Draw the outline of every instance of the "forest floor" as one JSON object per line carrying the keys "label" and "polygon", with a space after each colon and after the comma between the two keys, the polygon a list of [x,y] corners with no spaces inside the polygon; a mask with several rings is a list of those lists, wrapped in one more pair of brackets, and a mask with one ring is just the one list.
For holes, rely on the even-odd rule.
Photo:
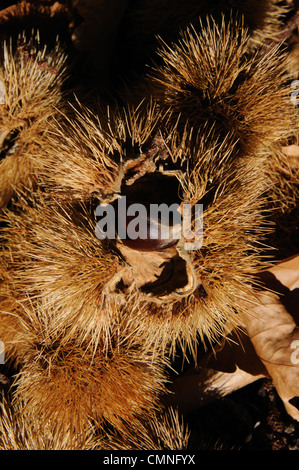
{"label": "forest floor", "polygon": [[188,420],[188,427],[190,431],[189,449],[208,450],[216,449],[221,450],[299,450],[299,423],[291,418],[286,412],[282,403],[271,381],[267,379],[261,379],[224,398],[205,406]]}

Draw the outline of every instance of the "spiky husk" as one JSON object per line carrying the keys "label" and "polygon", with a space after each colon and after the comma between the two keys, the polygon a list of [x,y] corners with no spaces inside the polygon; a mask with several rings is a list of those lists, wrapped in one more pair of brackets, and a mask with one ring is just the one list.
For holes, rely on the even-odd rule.
{"label": "spiky husk", "polygon": [[0,450],[7,450],[152,450],[187,450],[189,435],[188,429],[175,410],[161,411],[151,416],[148,421],[146,416],[136,427],[136,421],[134,420],[132,428],[125,436],[110,429],[105,433],[93,423],[89,422],[83,433],[75,435],[68,430],[61,434],[61,429],[53,423],[41,426],[36,414],[24,411],[23,406],[20,402],[12,404],[3,393],[1,402],[0,439]]}
{"label": "spiky husk", "polygon": [[[34,208],[27,207],[18,215],[8,215],[9,232],[7,250],[3,250],[3,261],[12,265],[9,289],[19,294],[21,299],[43,297],[55,310],[72,313],[59,318],[59,328],[80,323],[84,334],[97,324],[96,331],[108,330],[114,314],[105,304],[101,315],[102,291],[109,280],[122,266],[117,242],[106,247],[95,238],[92,211],[94,197],[102,201],[116,198],[126,177],[124,168],[128,160],[137,161],[142,157],[152,162],[144,173],[159,171],[159,165],[167,163],[178,173],[186,202],[196,203],[204,201],[204,241],[201,250],[187,254],[201,283],[201,290],[179,300],[175,297],[157,303],[137,290],[132,299],[123,294],[123,305],[134,303],[132,317],[140,310],[145,313],[141,326],[145,343],[154,336],[156,345],[163,350],[179,341],[193,349],[198,335],[213,340],[227,328],[239,324],[238,299],[248,292],[252,275],[265,265],[259,244],[264,236],[264,214],[267,192],[272,183],[267,161],[273,142],[283,141],[290,133],[284,129],[287,121],[291,127],[295,121],[293,110],[287,101],[277,51],[261,56],[246,57],[248,35],[238,36],[235,23],[219,27],[211,21],[201,36],[187,30],[180,45],[165,49],[162,54],[166,65],[158,70],[159,77],[151,81],[151,88],[158,105],[142,103],[136,108],[99,110],[98,117],[81,107],[60,126],[56,121],[39,140],[40,150],[37,161],[40,177],[48,193],[44,201]],[[58,203],[55,209],[52,198],[54,193]],[[156,134],[162,145],[156,149]],[[76,208],[77,201],[84,202]]]}
{"label": "spiky husk", "polygon": [[[54,192],[59,201],[69,199],[86,201],[97,197],[101,201],[112,199],[120,192],[122,183],[125,179],[125,165],[128,160],[152,159],[152,165],[145,172],[159,171],[159,165],[167,164],[175,171],[180,172],[180,181],[186,202],[196,203],[204,201],[204,243],[202,249],[188,255],[202,284],[202,291],[182,300],[173,299],[159,306],[149,298],[141,302],[152,323],[143,330],[163,336],[163,347],[179,338],[192,344],[198,333],[213,339],[224,326],[238,323],[237,307],[239,298],[246,293],[253,274],[264,266],[264,248],[260,244],[264,236],[264,212],[267,207],[271,188],[278,179],[271,162],[278,145],[286,142],[296,126],[296,116],[289,99],[283,67],[284,61],[277,48],[261,53],[248,54],[248,34],[244,31],[240,37],[236,22],[217,24],[210,19],[207,29],[198,34],[193,30],[186,30],[179,45],[165,48],[160,53],[166,65],[158,68],[154,77],[148,81],[149,93],[157,104],[141,103],[136,107],[111,108],[106,112],[100,108],[97,117],[83,107],[77,111],[75,118],[45,136],[43,150],[40,154],[41,170],[50,193]],[[157,134],[161,142],[160,148],[155,147]]]}
{"label": "spiky husk", "polygon": [[[101,438],[110,430],[119,434],[119,439],[125,442],[143,426],[143,416],[146,415],[149,420],[153,419],[159,407],[158,398],[165,389],[164,359],[153,355],[151,350],[144,351],[137,325],[122,310],[114,313],[114,321],[110,324],[109,339],[103,333],[95,340],[93,333],[84,334],[84,341],[78,323],[74,332],[68,332],[58,326],[59,316],[63,318],[66,312],[53,312],[52,308],[44,302],[36,302],[30,307],[20,303],[18,312],[13,313],[18,316],[19,327],[14,332],[13,342],[17,352],[17,357],[20,367],[14,379],[13,390],[13,400],[17,408],[21,405],[22,413],[29,424],[33,416],[35,432],[53,432],[65,437],[70,444],[72,440],[85,443],[86,431],[92,424]],[[7,362],[12,359],[9,354],[9,342],[6,338],[7,352]]]}
{"label": "spiky husk", "polygon": [[[2,266],[10,266],[4,272],[4,278],[1,289],[3,296],[2,308],[6,304],[5,297],[12,305],[5,308],[13,313],[20,302],[30,305],[36,299],[42,299],[57,312],[62,312],[57,318],[56,329],[64,333],[65,339],[75,331],[83,339],[85,334],[94,331],[95,337],[103,330],[108,332],[113,318],[113,312],[100,306],[104,303],[102,291],[105,285],[120,267],[119,256],[112,250],[100,243],[95,236],[92,216],[83,205],[79,206],[79,210],[55,207],[53,200],[50,206],[47,202],[43,205],[37,203],[31,207],[23,206],[19,212],[7,212],[7,216],[2,219],[7,226],[2,231],[1,237],[3,244],[7,246],[1,251]],[[8,260],[10,248],[13,256]]]}
{"label": "spiky husk", "polygon": [[62,95],[61,89],[65,74],[65,67],[66,57],[58,41],[54,48],[49,52],[46,47],[40,46],[38,36],[29,40],[23,35],[19,36],[18,46],[9,43],[4,43],[0,70],[0,79],[3,89],[3,103],[0,110],[0,126],[1,146],[0,169],[0,208],[5,207],[18,189],[33,191],[37,176],[34,161],[40,150],[35,140],[47,130],[47,125],[56,113],[56,108],[61,103]]}
{"label": "spiky husk", "polygon": [[[112,294],[105,289],[114,275],[119,273],[125,264],[118,241],[107,243],[96,238],[96,224],[91,203],[76,203],[76,197],[70,204],[48,201],[48,196],[30,206],[22,205],[19,213],[7,211],[2,220],[6,226],[2,231],[3,249],[1,255],[5,269],[1,291],[9,304],[6,308],[13,312],[20,302],[25,305],[41,298],[57,312],[61,312],[57,320],[57,328],[64,331],[65,339],[74,332],[80,337],[92,332],[95,339],[105,334],[108,342],[118,305],[133,318],[138,319],[139,329],[145,349],[154,348],[159,356],[159,350],[166,351],[170,344],[173,348],[177,341],[188,344],[193,349],[199,335],[212,341],[227,328],[239,323],[237,308],[239,298],[248,291],[252,275],[265,265],[258,246],[266,232],[263,216],[264,195],[267,189],[262,166],[251,159],[242,158],[242,164],[235,164],[212,189],[208,186],[214,172],[214,158],[225,162],[231,155],[222,153],[221,147],[207,149],[205,135],[200,134],[197,149],[204,146],[205,151],[195,167],[181,179],[185,194],[185,199],[193,204],[206,198],[204,217],[204,236],[202,249],[185,254],[190,260],[202,287],[189,296],[180,298],[170,295],[165,299],[148,289],[147,295],[135,285],[128,292]],[[194,159],[192,147],[186,147],[184,155]],[[170,148],[170,155],[174,155],[178,147]],[[149,280],[144,279],[145,287]]]}
{"label": "spiky husk", "polygon": [[70,108],[71,117],[64,113],[61,114],[61,123],[55,122],[48,130],[40,140],[41,149],[38,160],[39,166],[39,176],[47,191],[61,201],[66,200],[90,201],[95,198],[101,201],[110,200],[116,192],[120,192],[122,179],[124,175],[123,167],[126,161],[140,156],[141,150],[155,133],[160,115],[156,113],[155,105],[149,105],[146,111],[131,107],[118,109],[100,106],[95,106],[96,114],[76,101]]}
{"label": "spiky husk", "polygon": [[[222,154],[229,153],[229,159],[215,159],[210,167],[214,175],[208,174],[212,181],[212,185],[229,173],[236,160],[249,157],[255,160],[260,160],[268,186],[268,209],[277,211],[277,215],[287,212],[296,206],[298,199],[298,170],[291,164],[290,157],[283,153],[282,148],[298,141],[298,113],[291,101],[289,76],[286,67],[287,54],[281,50],[281,45],[261,45],[255,52],[250,49],[250,36],[239,20],[226,22],[224,16],[218,24],[214,19],[207,17],[206,24],[199,32],[192,26],[181,33],[179,42],[172,44],[161,43],[159,54],[163,62],[150,69],[148,80],[128,91],[129,99],[134,101],[141,96],[150,96],[162,116],[168,110],[168,122],[177,129],[178,141],[183,141],[187,133],[191,145],[198,150],[192,163],[196,165],[196,161],[205,150],[205,146],[217,145],[221,142]],[[211,173],[203,162],[200,167],[203,174]],[[203,145],[198,139],[199,134],[205,135],[206,140]]]}
{"label": "spiky husk", "polygon": [[182,127],[186,122],[197,130],[212,127],[220,140],[230,136],[232,140],[228,144],[234,144],[239,151],[238,156],[247,155],[259,157],[261,153],[272,153],[268,146],[277,142],[284,142],[297,128],[297,120],[290,99],[290,91],[282,53],[277,46],[266,49],[261,48],[254,54],[250,53],[248,46],[249,35],[239,22],[231,22],[227,23],[223,20],[218,26],[213,19],[208,19],[206,28],[198,32],[192,27],[184,31],[179,42],[171,45],[162,45],[160,51],[163,63],[150,73],[151,79],[148,85],[153,96],[163,110],[169,108],[173,109],[172,119],[176,120],[179,116]]}

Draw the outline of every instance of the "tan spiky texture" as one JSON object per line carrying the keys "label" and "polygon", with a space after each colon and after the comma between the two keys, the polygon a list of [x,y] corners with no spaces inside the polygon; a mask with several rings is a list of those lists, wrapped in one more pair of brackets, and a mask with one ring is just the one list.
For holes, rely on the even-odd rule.
{"label": "tan spiky texture", "polygon": [[[252,276],[270,261],[263,258],[263,238],[269,229],[263,218],[263,196],[265,189],[261,167],[255,164],[244,162],[235,174],[230,173],[218,188],[218,192],[204,211],[203,248],[189,253],[191,263],[201,284],[192,294],[179,298],[175,296],[167,300],[161,299],[158,304],[155,299],[140,297],[139,305],[148,313],[148,318],[144,325],[145,330],[150,332],[151,338],[156,338],[156,344],[166,350],[169,345],[173,353],[179,343],[183,350],[189,349],[196,359],[196,342],[199,336],[203,343],[215,341],[232,328],[237,327],[240,323],[239,301],[251,293]],[[197,170],[188,181],[189,185],[193,175],[197,192],[187,194],[191,199],[199,201],[208,189],[202,180],[199,185]],[[216,157],[218,153],[210,152]]]}
{"label": "tan spiky texture", "polygon": [[[280,45],[267,44],[262,45],[253,53],[250,48],[250,37],[247,31],[239,21],[226,22],[224,18],[219,24],[209,16],[206,20],[207,26],[198,31],[192,26],[181,33],[180,41],[174,44],[162,43],[159,55],[163,62],[149,71],[150,79],[141,85],[140,95],[149,94],[162,114],[172,109],[167,118],[182,140],[187,133],[190,139],[194,136],[193,146],[198,149],[198,156],[204,151],[204,146],[199,148],[197,137],[200,132],[206,135],[206,146],[222,142],[224,152],[230,152],[230,157],[226,162],[214,160],[212,167],[215,177],[221,179],[235,159],[246,157],[261,160],[268,187],[269,208],[284,212],[288,211],[295,205],[298,198],[298,177],[296,167],[282,151],[282,147],[297,141],[298,115],[291,101],[289,79],[285,64],[287,56],[281,49]],[[134,101],[139,95],[138,89],[128,91]],[[200,171],[206,175],[206,168],[202,166]],[[196,164],[197,155],[192,163]]]}
{"label": "tan spiky texture", "polygon": [[[2,219],[8,225],[1,231],[1,239],[6,248],[1,251],[1,266],[9,265],[5,272],[5,277],[1,289],[8,302],[14,298],[18,301],[29,305],[37,299],[46,299],[46,303],[56,311],[61,313],[56,320],[56,329],[64,333],[66,339],[76,333],[82,340],[87,333],[94,331],[95,339],[102,329],[109,331],[110,325],[113,320],[113,312],[100,306],[104,301],[102,292],[105,285],[121,266],[119,255],[98,241],[95,235],[92,214],[82,205],[75,209],[70,207],[58,208],[53,201],[43,205],[32,202],[32,208],[24,205],[19,212],[9,212]],[[12,310],[19,307],[12,304]]]}
{"label": "tan spiky texture", "polygon": [[[194,32],[186,32],[184,45],[162,52],[167,63],[163,78],[152,86],[162,111],[154,105],[141,103],[137,108],[100,110],[98,116],[79,106],[74,116],[58,126],[55,122],[41,140],[39,159],[40,171],[49,193],[44,202],[32,208],[28,207],[18,215],[8,213],[8,228],[3,230],[3,236],[8,238],[7,250],[2,253],[4,263],[10,264],[10,278],[2,287],[14,291],[18,302],[30,302],[37,296],[44,299],[55,311],[64,312],[59,317],[59,327],[68,338],[80,323],[80,338],[94,329],[94,339],[104,331],[107,337],[116,311],[102,297],[109,280],[124,266],[117,243],[104,246],[95,236],[95,222],[92,212],[92,199],[113,200],[120,190],[126,162],[144,158],[152,164],[145,168],[145,173],[159,171],[159,165],[168,161],[178,173],[184,201],[195,204],[204,200],[204,237],[202,249],[186,254],[202,286],[187,297],[156,298],[150,291],[145,296],[135,285],[135,290],[120,295],[120,305],[131,312],[133,318],[142,312],[140,327],[146,349],[155,345],[155,350],[167,352],[169,344],[174,351],[177,342],[193,351],[198,335],[211,341],[240,323],[237,303],[249,290],[252,275],[264,266],[262,242],[266,232],[263,212],[271,182],[266,163],[271,143],[284,135],[281,118],[293,124],[294,116],[278,84],[283,83],[278,71],[273,73],[278,61],[275,53],[260,58],[260,70],[256,56],[245,62],[246,34],[238,39],[233,34],[233,25],[219,27],[212,23],[201,38]],[[200,109],[201,101],[189,93],[184,79],[190,79],[193,85],[211,104],[204,110]],[[240,112],[244,119],[232,118],[233,110]],[[248,94],[256,96],[256,106],[251,105]],[[271,97],[267,87],[276,78]],[[160,139],[160,147],[154,148],[156,134]],[[183,118],[188,109],[190,118],[187,125]],[[265,111],[273,103],[270,119]],[[58,202],[57,206],[48,196],[54,194]],[[260,120],[269,127],[266,135]],[[201,44],[209,44],[209,55]],[[209,124],[209,112],[215,118]],[[86,201],[74,207],[75,201]],[[227,116],[224,122],[218,116]]]}
{"label": "tan spiky texture", "polygon": [[158,407],[158,396],[165,391],[166,370],[167,363],[150,344],[149,335],[147,347],[143,344],[144,332],[140,329],[143,313],[139,312],[138,305],[128,301],[126,305],[113,298],[105,297],[104,286],[119,267],[119,258],[97,240],[91,226],[87,226],[89,214],[81,204],[81,210],[67,214],[67,210],[31,201],[31,206],[22,205],[20,213],[7,211],[3,217],[8,227],[2,230],[2,240],[8,248],[2,250],[2,267],[8,262],[11,268],[5,270],[1,287],[1,317],[0,336],[5,345],[6,361],[17,364],[21,370],[14,381],[16,406],[21,406],[29,427],[26,432],[31,432],[30,416],[39,416],[34,422],[33,431],[40,435],[42,429],[53,428],[54,438],[51,432],[42,439],[58,446],[87,446],[89,428],[92,422],[102,440],[106,439],[106,426],[113,427],[118,434],[117,446],[125,446],[138,441],[134,434],[144,429],[143,414],[152,419]]}
{"label": "tan spiky texture", "polygon": [[[165,389],[165,377],[163,372],[166,362],[153,356],[153,352],[144,350],[137,327],[124,311],[114,312],[114,321],[110,326],[110,335],[108,340],[103,333],[95,345],[92,334],[86,335],[83,341],[80,332],[80,325],[76,324],[76,330],[71,334],[66,334],[64,328],[56,328],[60,315],[62,319],[66,312],[54,312],[48,305],[35,303],[31,309],[23,305],[19,306],[18,318],[20,325],[13,338],[14,345],[17,346],[20,369],[14,380],[13,402],[22,408],[22,414],[29,420],[35,415],[34,426],[37,434],[48,427],[68,439],[69,445],[73,439],[84,444],[91,422],[102,438],[106,434],[105,429],[114,429],[120,435],[119,439],[125,442],[141,428],[144,414],[149,419],[153,418],[158,408],[158,397]],[[8,361],[13,358],[7,357]]]}
{"label": "tan spiky texture", "polygon": [[187,450],[189,435],[188,427],[184,423],[176,411],[171,408],[166,411],[160,411],[151,415],[148,419],[145,415],[143,421],[138,424],[138,428],[132,429],[130,434],[124,437],[111,429],[107,433],[103,433],[94,423],[90,422],[81,435],[72,435],[68,430],[61,434],[61,429],[52,422],[41,427],[37,416],[24,410],[22,402],[11,403],[6,395],[2,394],[0,414],[1,414],[0,427],[0,450],[153,450]]}
{"label": "tan spiky texture", "polygon": [[162,118],[161,114],[157,113],[154,105],[147,106],[146,110],[132,107],[118,109],[100,106],[96,107],[97,114],[77,102],[71,107],[72,117],[61,113],[61,123],[54,123],[40,141],[41,150],[38,157],[40,179],[44,181],[47,191],[53,193],[57,199],[87,201],[97,197],[100,201],[110,200],[114,193],[120,192],[121,181],[124,174],[123,167],[126,161],[139,156],[142,148],[154,134],[157,127],[157,121]]}
{"label": "tan spiky texture", "polygon": [[[46,100],[37,120],[29,120],[32,127],[26,127],[26,158],[36,170],[42,191],[28,196],[26,190],[17,192],[19,202],[1,215],[0,290],[0,338],[4,342],[7,361],[18,368],[13,389],[13,409],[3,408],[1,447],[6,448],[141,448],[180,447],[186,444],[185,434],[180,432],[177,419],[156,419],[160,412],[159,397],[164,393],[170,357],[179,348],[191,351],[196,362],[198,340],[203,343],[216,341],[243,323],[238,303],[251,294],[252,277],[266,265],[264,238],[271,228],[265,214],[273,181],[279,180],[273,165],[273,151],[286,142],[296,125],[296,118],[289,102],[278,50],[252,52],[252,42],[246,32],[240,35],[235,22],[218,24],[209,19],[206,29],[199,33],[190,27],[177,45],[164,46],[159,54],[165,65],[158,65],[136,96],[137,104],[89,110],[79,104],[66,108],[52,119],[52,112],[60,103],[60,90],[45,62],[18,59],[21,69],[33,74],[31,86],[36,92],[36,107],[41,98],[40,91],[49,96],[48,81],[40,82],[39,73],[49,73],[53,79],[53,100],[49,106]],[[156,294],[149,280],[137,285],[138,265],[131,266],[119,241],[103,242],[95,236],[94,202],[114,201],[121,190],[141,180],[143,175],[170,174],[177,179],[182,202],[204,204],[203,246],[187,253],[182,242],[172,249],[190,268],[198,283],[191,293],[181,295],[176,291]],[[133,284],[112,290],[114,278],[121,280],[130,278]],[[10,112],[12,122],[18,115],[19,107]],[[277,2],[265,2],[272,12]],[[129,93],[124,97],[133,102]]]}
{"label": "tan spiky texture", "polygon": [[[196,166],[185,174],[180,174],[186,202],[196,203],[206,197],[207,203],[204,213],[204,238],[201,250],[184,254],[190,261],[202,286],[189,296],[157,296],[149,289],[146,295],[133,284],[129,292],[111,294],[106,288],[114,275],[119,274],[127,263],[117,242],[104,243],[96,238],[96,224],[91,203],[66,204],[62,207],[46,199],[28,207],[24,204],[19,213],[8,211],[2,219],[7,227],[2,229],[2,239],[6,246],[2,251],[1,258],[6,269],[6,282],[2,283],[1,292],[9,292],[8,299],[11,303],[12,314],[19,302],[27,306],[37,299],[42,299],[57,312],[61,312],[57,318],[57,329],[64,332],[65,339],[74,334],[83,339],[88,334],[92,334],[95,343],[103,334],[109,344],[110,330],[119,308],[133,319],[138,320],[138,326],[145,350],[154,350],[158,357],[161,351],[167,355],[169,344],[174,351],[177,341],[193,350],[198,335],[211,341],[240,322],[236,312],[239,298],[246,294],[250,286],[251,276],[264,265],[257,243],[263,240],[263,206],[267,183],[264,179],[263,169],[259,162],[248,158],[230,168],[230,153],[225,152],[222,146],[206,147],[207,136],[201,133],[197,138],[198,144],[195,151],[186,138],[184,147],[178,148],[174,137],[169,140],[168,150],[179,170],[183,164],[179,157],[184,149],[183,162],[198,159]],[[226,174],[220,172],[219,161],[227,169]],[[196,152],[204,148],[200,158]],[[83,157],[82,164],[90,165]],[[185,252],[182,246],[178,253]],[[214,186],[209,186],[214,179]],[[12,302],[14,296],[17,303]]]}
{"label": "tan spiky texture", "polygon": [[[192,348],[198,334],[212,340],[227,327],[238,324],[238,299],[247,293],[253,274],[264,266],[264,248],[262,244],[266,231],[263,212],[266,207],[269,190],[273,184],[269,160],[274,145],[284,141],[293,131],[296,119],[284,82],[283,62],[276,48],[266,53],[259,52],[248,56],[248,36],[246,32],[240,34],[235,22],[223,23],[219,26],[209,19],[207,28],[198,34],[193,30],[186,30],[179,45],[164,48],[161,52],[165,65],[157,69],[155,77],[149,81],[149,99],[152,93],[158,104],[145,103],[122,109],[111,107],[108,111],[99,110],[98,117],[80,106],[72,120],[45,135],[40,155],[41,171],[50,191],[54,191],[58,200],[87,200],[96,197],[102,200],[113,200],[120,188],[127,161],[155,157],[145,172],[159,171],[159,164],[168,161],[178,173],[186,202],[196,203],[205,200],[204,225],[204,241],[202,249],[187,255],[201,283],[200,290],[185,298],[159,299],[158,303],[142,295],[139,306],[150,320],[144,323],[144,337],[154,337],[159,348],[165,349],[178,340]],[[155,150],[155,135],[160,137],[161,146]],[[32,276],[29,285],[35,282]],[[124,296],[124,305],[129,300]]]}
{"label": "tan spiky texture", "polygon": [[36,180],[34,160],[39,151],[36,140],[45,130],[48,122],[52,119],[56,112],[56,108],[61,102],[62,94],[61,89],[65,76],[65,67],[66,57],[58,40],[51,52],[39,44],[38,32],[36,38],[27,39],[23,34],[19,37],[18,46],[14,46],[10,43],[4,43],[0,69],[0,79],[3,89],[3,98],[0,110],[1,159],[0,164],[0,207],[5,207],[13,196],[16,189],[32,190]]}
{"label": "tan spiky texture", "polygon": [[230,136],[240,152],[238,156],[251,155],[258,157],[262,154],[269,153],[269,145],[278,142],[284,142],[295,130],[298,123],[290,99],[290,94],[283,56],[278,46],[267,49],[260,48],[256,53],[250,54],[248,48],[249,35],[241,23],[232,21],[228,23],[223,20],[218,26],[213,19],[207,18],[207,27],[197,32],[192,26],[182,33],[179,43],[169,45],[163,44],[160,51],[163,62],[152,73],[152,94],[162,108],[173,108],[173,119],[180,117],[183,127],[187,121],[196,130],[203,127],[214,128],[220,139]]}
{"label": "tan spiky texture", "polygon": [[[188,445],[190,434],[188,427],[184,422],[178,411],[172,408],[168,408],[159,412],[148,423],[145,419],[145,426],[138,430],[138,433],[130,438],[127,444],[122,441],[116,436],[111,435],[104,443],[106,449],[124,450],[128,450],[132,449],[137,450],[188,450]],[[99,448],[98,444],[95,442],[93,449]]]}
{"label": "tan spiky texture", "polygon": [[288,213],[297,206],[299,198],[299,173],[298,156],[292,156],[294,146],[298,145],[298,136],[296,136],[296,140],[293,139],[294,143],[288,147],[283,148],[280,146],[273,147],[273,150],[268,160],[268,168],[267,170],[272,183],[269,195],[271,207],[278,209],[280,213]]}

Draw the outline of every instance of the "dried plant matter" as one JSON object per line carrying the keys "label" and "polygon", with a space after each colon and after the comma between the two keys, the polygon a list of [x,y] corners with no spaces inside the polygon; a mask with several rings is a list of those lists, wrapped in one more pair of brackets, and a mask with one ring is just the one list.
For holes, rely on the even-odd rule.
{"label": "dried plant matter", "polygon": [[252,302],[246,305],[247,313],[245,320],[246,329],[257,353],[273,380],[276,388],[289,414],[299,422],[299,413],[296,404],[299,394],[299,386],[298,363],[295,350],[299,343],[298,322],[298,264],[299,260],[298,255],[277,265],[261,276],[264,283],[268,275],[271,279],[266,283],[275,293],[268,292],[260,294],[256,302]]}
{"label": "dried plant matter", "polygon": [[[288,159],[289,144],[296,144],[297,116],[289,96],[284,56],[279,46],[261,44],[279,27],[281,10],[277,2],[263,2],[255,21],[250,20],[252,6],[258,4],[250,1],[227,16],[220,12],[209,19],[205,17],[183,31],[174,44],[169,42],[167,31],[147,74],[118,89],[106,102],[90,95],[85,99],[78,88],[78,98],[64,94],[65,54],[59,44],[50,50],[23,44],[14,49],[6,46],[1,91],[3,116],[2,161],[3,189],[0,239],[1,243],[0,263],[0,338],[4,342],[7,362],[17,369],[11,391],[12,403],[2,403],[1,448],[164,448],[175,449],[187,446],[187,435],[176,414],[165,415],[161,404],[176,354],[181,354],[184,362],[189,356],[195,367],[204,365],[198,359],[198,348],[219,345],[229,334],[236,338],[241,327],[249,334],[247,343],[259,365],[258,370],[241,369],[241,383],[269,372],[286,404],[296,393],[291,374],[276,364],[268,366],[278,345],[256,340],[254,319],[245,308],[255,292],[252,286],[259,272],[268,266],[266,238],[275,226],[273,220],[296,205],[297,169]],[[131,203],[156,203],[203,204],[203,241],[200,248],[189,250],[183,238],[179,242],[123,239],[118,226],[115,239],[97,239],[95,209],[99,203],[117,204],[120,195],[125,195]],[[150,4],[130,2],[118,30],[122,34],[124,21],[135,18],[132,36],[140,34],[139,6],[145,13]],[[92,2],[73,4],[84,17],[77,33],[82,32],[90,20]],[[191,2],[180,25],[207,8],[207,2]],[[278,325],[286,312],[265,310],[269,320],[276,312]],[[212,381],[213,394],[224,395],[219,382]],[[289,338],[274,326],[279,345]],[[175,38],[178,34],[175,17],[168,25]],[[149,17],[143,38],[153,28]],[[226,343],[218,354],[223,358],[227,349]],[[199,396],[205,396],[202,378]],[[161,29],[169,14],[161,17]],[[157,43],[152,35],[150,47]],[[238,16],[244,12],[243,24]]]}
{"label": "dried plant matter", "polygon": [[80,435],[73,435],[67,430],[62,436],[60,427],[40,426],[34,414],[24,412],[20,403],[13,405],[4,397],[1,404],[0,439],[0,450],[7,450],[121,450],[187,450],[189,432],[187,427],[181,420],[177,413],[171,409],[165,412],[159,412],[155,415],[150,416],[146,423],[140,423],[127,436],[127,441],[123,440],[119,434],[108,431],[103,434],[91,421]]}
{"label": "dried plant matter", "polygon": [[44,206],[27,208],[27,212],[13,213],[6,219],[7,227],[2,233],[4,243],[8,239],[7,245],[13,254],[9,256],[9,251],[2,250],[2,259],[5,264],[6,255],[10,257],[10,269],[6,271],[7,281],[3,283],[3,290],[8,285],[16,294],[16,300],[26,302],[26,297],[31,303],[31,299],[42,298],[47,299],[47,304],[53,306],[54,310],[64,312],[57,322],[57,329],[64,331],[67,337],[67,331],[77,331],[77,325],[81,325],[79,334],[84,336],[86,329],[90,331],[105,326],[109,331],[110,313],[101,308],[103,287],[119,268],[119,260],[115,254],[96,239],[90,214],[81,205],[81,211],[68,212],[66,207],[62,210],[57,208]]}
{"label": "dried plant matter", "polygon": [[251,154],[257,158],[262,154],[269,153],[269,146],[288,138],[296,125],[295,115],[289,102],[290,94],[286,81],[286,73],[279,49],[275,46],[263,55],[261,51],[248,57],[248,34],[239,23],[227,23],[223,20],[220,26],[209,20],[207,29],[202,27],[199,34],[192,28],[183,32],[180,41],[174,45],[164,45],[160,52],[163,62],[152,74],[153,94],[162,108],[174,108],[173,120],[180,116],[182,124],[186,122],[196,129],[203,127],[214,128],[219,139],[225,139],[228,134],[232,140],[226,143],[230,146],[233,142],[240,151],[240,156]]}
{"label": "dried plant matter", "polygon": [[231,332],[225,341],[217,348],[215,352],[205,356],[199,363],[197,368],[190,368],[185,374],[173,381],[172,388],[174,395],[169,397],[169,403],[176,403],[181,411],[190,413],[219,398],[227,395],[263,377],[271,377],[286,410],[294,420],[299,421],[297,400],[299,393],[298,370],[298,310],[297,306],[298,296],[298,255],[277,264],[275,267],[260,273],[258,277],[269,290],[259,289],[248,302],[243,302],[245,333]]}
{"label": "dried plant matter", "polygon": [[0,208],[5,207],[13,196],[16,189],[33,188],[35,183],[35,156],[39,153],[40,149],[36,143],[36,139],[46,131],[48,123],[53,117],[56,107],[60,104],[62,95],[61,88],[64,77],[66,57],[58,42],[50,54],[46,47],[40,47],[38,37],[27,42],[26,37],[20,37],[16,52],[12,44],[5,43],[3,49],[3,56],[0,71],[0,77],[3,98],[1,103],[0,116],[1,155],[0,160]]}
{"label": "dried plant matter", "polygon": [[[157,344],[165,348],[169,342],[173,345],[178,338],[192,347],[198,333],[212,340],[228,323],[239,324],[238,316],[235,312],[241,291],[245,296],[250,287],[251,276],[265,264],[255,244],[263,235],[263,194],[266,188],[261,166],[260,178],[256,176],[257,164],[243,158],[242,166],[235,165],[217,188],[217,196],[212,197],[204,213],[205,232],[202,250],[186,253],[182,243],[156,254],[152,251],[147,257],[147,266],[153,263],[152,275],[142,272],[145,255],[141,253],[140,259],[117,239],[106,245],[96,238],[92,199],[88,202],[76,203],[77,199],[86,199],[84,183],[72,186],[76,192],[72,204],[65,203],[65,192],[61,199],[60,192],[56,192],[58,204],[48,202],[47,197],[33,208],[24,206],[19,214],[7,212],[7,216],[3,218],[7,226],[3,231],[3,240],[7,239],[7,248],[2,251],[3,262],[11,265],[11,281],[14,292],[20,292],[22,296],[46,296],[49,302],[52,298],[56,307],[73,311],[66,322],[82,315],[82,323],[96,322],[94,315],[101,301],[102,291],[107,289],[110,295],[116,295],[125,304],[133,297],[137,309],[145,310],[144,337],[157,337]],[[199,202],[209,191],[206,171],[202,181],[198,178],[197,166],[189,176],[181,177],[186,201]],[[85,169],[91,166],[98,172],[103,160],[94,161],[92,157],[70,151],[70,159],[82,157],[79,161]],[[171,267],[176,258],[174,270],[165,282],[159,265],[166,262]],[[67,183],[72,180],[73,174],[82,176],[75,162],[70,168],[68,181],[66,170],[61,173]],[[59,181],[62,164],[57,172],[53,164],[53,170],[49,174],[52,180]],[[111,320],[108,312],[97,319],[98,326],[105,320],[107,329]],[[176,279],[184,265],[186,270],[185,280],[180,285]],[[123,287],[110,289],[113,274]],[[214,157],[214,149],[205,149],[207,162]],[[189,291],[190,275],[194,278]],[[97,191],[110,189],[107,185]],[[56,160],[65,155],[59,152]],[[240,198],[240,188],[247,188],[242,193]],[[206,140],[203,134],[202,146]]]}

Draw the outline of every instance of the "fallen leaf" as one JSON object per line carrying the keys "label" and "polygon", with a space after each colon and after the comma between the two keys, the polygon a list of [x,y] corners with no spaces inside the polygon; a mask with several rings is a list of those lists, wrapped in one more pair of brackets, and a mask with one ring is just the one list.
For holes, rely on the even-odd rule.
{"label": "fallen leaf", "polygon": [[230,394],[261,378],[268,377],[267,371],[263,364],[258,357],[248,336],[244,333],[237,334],[233,331],[214,351],[204,356],[197,367],[190,367],[185,373],[174,380],[170,388],[170,394],[166,399],[169,406],[177,406],[182,413],[192,413],[201,407]]}
{"label": "fallen leaf", "polygon": [[257,354],[265,366],[288,413],[295,419],[299,421],[299,361],[296,361],[296,350],[299,339],[299,255],[297,255],[278,264],[260,275],[261,281],[266,284],[269,291],[262,291],[251,304],[247,303],[244,318],[245,327]]}
{"label": "fallen leaf", "polygon": [[210,402],[227,395],[263,377],[271,377],[286,410],[293,419],[299,421],[299,411],[298,407],[299,393],[299,281],[299,256],[295,256],[278,264],[274,267],[260,274],[260,279],[267,288],[253,296],[252,301],[243,302],[245,332],[241,333],[232,332],[216,350],[206,355],[199,363],[197,367],[193,367],[181,376],[174,380],[170,389],[171,393],[167,400],[167,404],[178,406],[181,411],[189,413]]}
{"label": "fallen leaf", "polygon": [[299,146],[294,144],[288,146],[282,147],[282,152],[288,157],[288,161],[291,167],[292,168],[296,169],[299,168]]}

